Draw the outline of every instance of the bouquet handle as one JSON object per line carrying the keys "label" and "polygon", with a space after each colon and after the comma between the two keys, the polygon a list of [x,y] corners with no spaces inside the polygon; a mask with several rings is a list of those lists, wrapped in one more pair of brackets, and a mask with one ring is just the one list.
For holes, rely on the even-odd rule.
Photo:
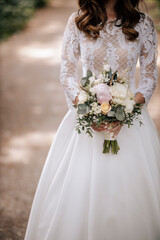
{"label": "bouquet handle", "polygon": [[105,138],[103,144],[103,153],[109,153],[111,152],[113,154],[117,154],[120,149],[119,145],[117,141],[118,140],[114,138],[113,135],[114,133],[106,131],[104,133]]}

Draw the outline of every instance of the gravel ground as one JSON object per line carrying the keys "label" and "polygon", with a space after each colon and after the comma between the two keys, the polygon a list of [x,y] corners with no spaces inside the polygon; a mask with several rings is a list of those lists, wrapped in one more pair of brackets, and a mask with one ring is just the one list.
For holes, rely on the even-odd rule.
{"label": "gravel ground", "polygon": [[[1,141],[0,178],[0,192],[1,196],[0,203],[0,213],[1,217],[0,228],[0,240],[19,240],[24,238],[25,231],[31,205],[40,174],[50,146],[55,135],[57,129],[67,110],[63,91],[60,85],[59,80],[60,52],[61,52],[62,36],[66,22],[71,13],[76,10],[76,5],[74,0],[67,1],[67,5],[64,0],[54,0],[50,7],[37,11],[34,17],[24,31],[11,37],[8,41],[0,44],[0,57],[1,63],[0,67],[1,89],[0,103],[1,115],[1,129],[0,133]],[[160,133],[160,112],[158,111],[160,102],[160,97],[159,93],[160,87],[160,81],[149,105],[149,111]],[[137,79],[138,77],[138,69],[137,71]]]}

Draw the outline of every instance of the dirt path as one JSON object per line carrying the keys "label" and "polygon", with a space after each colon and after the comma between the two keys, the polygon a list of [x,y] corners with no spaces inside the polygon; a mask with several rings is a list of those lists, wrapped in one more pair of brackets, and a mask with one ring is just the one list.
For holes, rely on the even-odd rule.
{"label": "dirt path", "polygon": [[[0,45],[0,56],[1,62],[0,66],[1,92],[0,106],[1,110],[1,167],[0,182],[1,180],[0,191],[1,196],[0,205],[1,223],[0,230],[0,240],[18,240],[23,239],[30,209],[33,197],[40,174],[50,146],[59,125],[67,109],[63,92],[59,82],[59,72],[60,56],[63,32],[66,21],[71,13],[76,10],[75,0],[67,1],[67,7],[65,0],[57,0],[49,7],[37,12],[26,29],[22,33],[15,35],[7,41]],[[160,82],[152,99],[149,106],[150,112],[159,130],[160,113],[158,111],[160,100],[159,89],[160,91]]]}

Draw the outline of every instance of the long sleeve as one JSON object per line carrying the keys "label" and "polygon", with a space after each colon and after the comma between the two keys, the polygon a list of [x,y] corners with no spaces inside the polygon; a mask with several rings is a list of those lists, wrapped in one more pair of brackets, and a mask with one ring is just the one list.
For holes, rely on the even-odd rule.
{"label": "long sleeve", "polygon": [[156,62],[157,58],[157,38],[153,22],[151,18],[147,15],[146,15],[144,20],[142,29],[141,46],[141,50],[139,59],[140,63],[140,83],[138,89],[135,91],[142,93],[145,99],[145,105],[147,106],[156,86],[158,76],[157,75],[157,66]]}
{"label": "long sleeve", "polygon": [[60,82],[63,87],[65,94],[68,106],[69,108],[72,104],[73,99],[74,101],[79,91],[78,82],[78,62],[80,54],[79,39],[78,32],[78,28],[76,27],[75,18],[76,13],[72,13],[72,14],[69,18],[66,26],[65,29],[63,37],[63,42],[61,56],[60,80]]}

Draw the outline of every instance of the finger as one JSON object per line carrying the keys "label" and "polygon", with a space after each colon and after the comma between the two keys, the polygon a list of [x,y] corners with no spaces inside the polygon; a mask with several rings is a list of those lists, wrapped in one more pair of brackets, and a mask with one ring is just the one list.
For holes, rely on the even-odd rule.
{"label": "finger", "polygon": [[120,122],[113,122],[115,123],[110,123],[106,125],[107,130],[108,129],[112,129],[120,124],[118,123]]}
{"label": "finger", "polygon": [[113,138],[117,136],[120,131],[120,129],[118,130],[114,133]]}
{"label": "finger", "polygon": [[105,131],[107,129],[103,127],[97,127],[97,129],[101,131]]}
{"label": "finger", "polygon": [[114,124],[119,124],[121,122],[118,121],[114,121],[116,122],[107,122],[107,124],[106,122],[107,126],[116,125]]}
{"label": "finger", "polygon": [[100,129],[105,129],[105,127],[103,126],[94,126],[95,128]]}
{"label": "finger", "polygon": [[[101,127],[102,125],[102,127],[107,125],[105,123],[101,123],[98,127]],[[97,123],[93,123],[95,127],[97,124]]]}
{"label": "finger", "polygon": [[113,137],[117,136],[120,131],[122,126],[114,133]]}
{"label": "finger", "polygon": [[100,127],[101,126],[106,127],[107,124],[105,123],[101,123]]}
{"label": "finger", "polygon": [[117,131],[120,127],[120,125],[116,125],[118,126],[111,128],[113,129],[106,129],[110,132],[114,132]]}
{"label": "finger", "polygon": [[100,130],[106,130],[105,126],[107,125],[103,125],[101,124],[100,126],[96,126],[96,124],[95,124],[92,126]]}
{"label": "finger", "polygon": [[99,129],[94,128],[92,129],[96,131],[97,132],[101,132],[105,130],[101,130]]}
{"label": "finger", "polygon": [[92,126],[92,128],[96,131],[102,131],[107,130],[105,128]]}

